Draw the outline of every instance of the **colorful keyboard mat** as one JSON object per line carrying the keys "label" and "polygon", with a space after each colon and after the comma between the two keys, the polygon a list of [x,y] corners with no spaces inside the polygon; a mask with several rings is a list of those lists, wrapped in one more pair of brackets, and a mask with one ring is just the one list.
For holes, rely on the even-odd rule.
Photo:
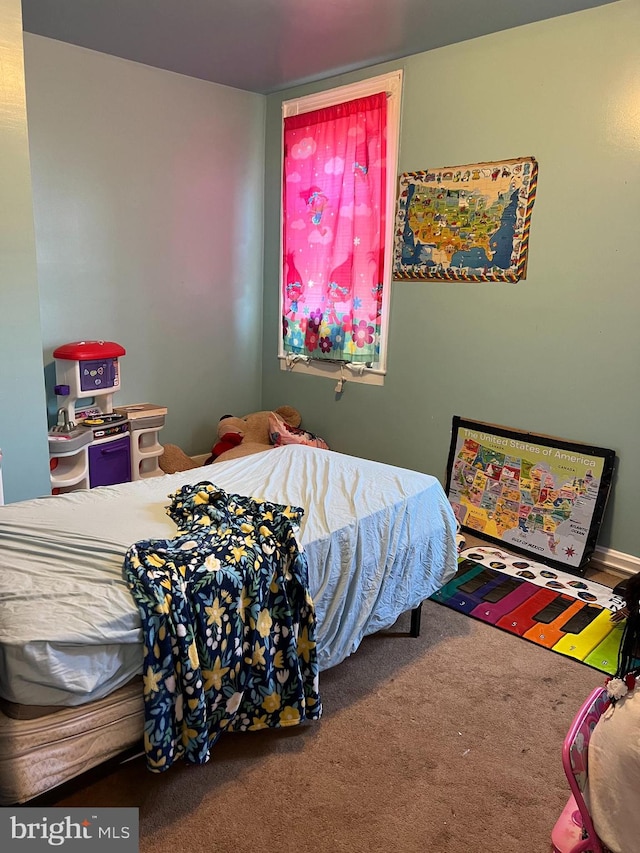
{"label": "colorful keyboard mat", "polygon": [[623,599],[613,594],[610,588],[506,552],[493,546],[482,546],[463,550],[459,556],[458,570],[455,576],[431,597],[435,601],[566,656],[574,658],[600,671],[611,674],[615,672],[624,622],[611,622],[611,614],[625,605]]}

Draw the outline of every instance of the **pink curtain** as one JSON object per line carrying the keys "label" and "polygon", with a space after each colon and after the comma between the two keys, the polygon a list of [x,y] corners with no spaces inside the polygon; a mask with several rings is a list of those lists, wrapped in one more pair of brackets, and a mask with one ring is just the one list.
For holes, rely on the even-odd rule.
{"label": "pink curtain", "polygon": [[383,283],[386,187],[386,93],[381,93],[312,112],[286,118],[284,123],[283,250],[283,340],[285,353],[352,362],[376,362],[379,354]]}

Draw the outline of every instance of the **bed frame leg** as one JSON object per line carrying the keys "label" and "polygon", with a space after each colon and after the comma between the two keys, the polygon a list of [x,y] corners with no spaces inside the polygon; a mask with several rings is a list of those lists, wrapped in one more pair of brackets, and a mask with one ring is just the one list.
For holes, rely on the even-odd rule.
{"label": "bed frame leg", "polygon": [[418,637],[420,633],[421,614],[422,606],[422,602],[418,606],[411,611],[411,615],[410,636],[414,638]]}

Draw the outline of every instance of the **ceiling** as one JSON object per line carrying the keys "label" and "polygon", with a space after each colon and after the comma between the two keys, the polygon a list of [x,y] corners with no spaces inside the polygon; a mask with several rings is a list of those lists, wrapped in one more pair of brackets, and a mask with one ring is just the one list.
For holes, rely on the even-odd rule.
{"label": "ceiling", "polygon": [[616,0],[22,0],[24,31],[51,38],[152,66],[242,89],[265,94],[506,29],[602,5]]}

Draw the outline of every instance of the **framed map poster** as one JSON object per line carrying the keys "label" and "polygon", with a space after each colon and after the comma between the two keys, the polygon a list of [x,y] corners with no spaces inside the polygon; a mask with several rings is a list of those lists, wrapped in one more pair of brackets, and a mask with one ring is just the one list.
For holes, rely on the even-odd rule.
{"label": "framed map poster", "polygon": [[614,451],[457,417],[453,418],[451,443],[447,469],[446,491],[456,517],[464,530],[560,569],[579,571],[585,567],[594,550],[611,484],[615,460]]}
{"label": "framed map poster", "polygon": [[533,157],[404,173],[400,175],[394,239],[394,278],[401,280],[439,280],[469,282],[517,282],[526,275],[531,217],[537,187],[538,165]]}

